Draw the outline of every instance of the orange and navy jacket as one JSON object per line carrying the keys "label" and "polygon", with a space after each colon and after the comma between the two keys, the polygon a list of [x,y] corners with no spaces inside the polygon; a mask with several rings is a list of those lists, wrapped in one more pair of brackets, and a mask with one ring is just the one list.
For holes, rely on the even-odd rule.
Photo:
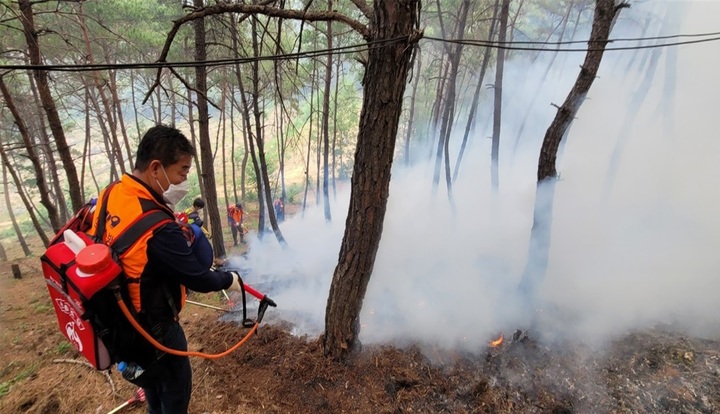
{"label": "orange and navy jacket", "polygon": [[[172,211],[164,202],[161,196],[140,180],[129,174],[124,174],[119,182],[111,189],[108,200],[103,241],[108,245],[141,214],[151,210],[160,210],[166,212],[169,220],[163,224],[145,233],[120,259],[127,281],[130,300],[141,321],[150,329],[156,330],[175,318],[185,303],[185,287],[200,292],[210,292],[228,288],[232,283],[232,275],[224,272],[214,272],[201,265],[189,246],[179,226],[175,221]],[[96,234],[99,217],[95,217],[89,234]],[[103,201],[106,187],[98,197],[98,205]]]}
{"label": "orange and navy jacket", "polygon": [[231,205],[228,209],[228,221],[231,226],[237,226],[241,224],[242,224],[243,212],[243,210],[238,208],[234,205]]}

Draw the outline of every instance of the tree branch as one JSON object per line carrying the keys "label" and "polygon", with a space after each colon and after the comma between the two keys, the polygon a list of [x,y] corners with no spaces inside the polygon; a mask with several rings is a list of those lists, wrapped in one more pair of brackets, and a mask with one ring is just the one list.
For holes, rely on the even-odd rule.
{"label": "tree branch", "polygon": [[[191,85],[173,68],[169,67],[170,72],[188,89],[196,93],[196,94],[204,96],[208,103],[216,109],[221,110],[221,108],[215,103],[205,94],[204,94]],[[189,104],[193,104],[190,101]]]}
{"label": "tree branch", "polygon": [[354,5],[363,13],[366,18],[371,19],[373,15],[373,11],[371,7],[364,1],[366,0],[351,0]]}
{"label": "tree branch", "polygon": [[[171,46],[177,33],[182,25],[200,18],[227,13],[261,14],[272,17],[278,17],[286,19],[290,19],[306,21],[336,21],[344,23],[351,27],[368,40],[370,33],[369,28],[364,24],[345,15],[334,11],[330,12],[308,12],[300,10],[295,10],[283,9],[262,5],[243,4],[233,3],[218,3],[190,13],[173,22],[173,26],[169,32],[159,58],[156,62],[165,62]],[[159,67],[155,82],[147,93],[143,100],[143,104],[147,101],[160,81],[162,68]]]}

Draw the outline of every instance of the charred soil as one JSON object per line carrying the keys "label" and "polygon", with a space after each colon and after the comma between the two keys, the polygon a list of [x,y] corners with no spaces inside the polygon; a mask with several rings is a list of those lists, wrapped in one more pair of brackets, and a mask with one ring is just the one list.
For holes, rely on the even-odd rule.
{"label": "charred soil", "polygon": [[[266,326],[235,353],[218,360],[192,359],[194,382],[190,412],[197,413],[525,413],[720,413],[720,342],[694,338],[665,329],[627,333],[599,351],[579,342],[547,345],[533,339],[532,335],[509,339],[497,348],[488,347],[471,354],[442,350],[380,346],[365,347],[354,360],[342,364],[324,357],[319,339],[293,337],[285,325]],[[36,257],[19,261],[24,278],[13,280],[9,263],[2,264],[0,279],[0,413],[105,413],[131,398],[136,388],[122,380],[114,370],[103,374],[87,366],[59,332]],[[233,321],[227,321],[211,309],[187,306],[183,313],[183,324],[191,349],[217,353],[236,343],[247,331]],[[221,296],[197,294],[193,299],[222,307]],[[127,407],[123,413],[144,413],[144,406]]]}

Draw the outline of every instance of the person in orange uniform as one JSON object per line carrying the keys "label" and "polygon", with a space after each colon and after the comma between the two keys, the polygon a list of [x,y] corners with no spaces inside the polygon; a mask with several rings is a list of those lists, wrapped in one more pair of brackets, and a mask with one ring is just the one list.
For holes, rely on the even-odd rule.
{"label": "person in orange uniform", "polygon": [[[240,291],[239,276],[236,272],[212,272],[206,264],[201,264],[189,245],[173,215],[173,208],[187,192],[187,180],[195,150],[189,140],[178,129],[158,124],[149,129],[140,141],[133,173],[125,174],[109,191],[106,217],[95,218],[90,234],[95,234],[100,220],[105,222],[104,242],[110,242],[142,213],[151,210],[161,210],[171,221],[140,236],[137,242],[120,258],[127,282],[127,294],[141,324],[154,338],[167,347],[179,350],[187,350],[187,340],[177,317],[185,301],[185,288],[200,292],[219,291],[223,289]],[[182,414],[188,411],[192,385],[192,369],[188,358],[160,352],[138,335],[128,347],[142,350],[132,361],[144,369],[142,375],[132,382],[144,389],[148,405],[148,412],[152,414],[163,413]],[[106,188],[98,199],[103,199]]]}
{"label": "person in orange uniform", "polygon": [[244,244],[244,234],[242,226],[243,214],[244,214],[241,203],[236,203],[228,207],[228,224],[230,225],[233,239],[234,243],[234,247],[238,245],[238,235],[239,233],[240,242]]}

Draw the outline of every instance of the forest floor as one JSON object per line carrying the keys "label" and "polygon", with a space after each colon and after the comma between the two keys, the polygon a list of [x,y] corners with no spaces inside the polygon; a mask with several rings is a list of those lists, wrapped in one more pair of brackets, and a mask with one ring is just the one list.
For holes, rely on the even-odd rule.
{"label": "forest floor", "polygon": [[[505,343],[470,354],[444,351],[422,352],[416,347],[367,346],[351,363],[336,363],[324,357],[318,338],[300,338],[290,335],[288,326],[263,324],[258,334],[229,356],[216,360],[190,359],[195,373],[190,413],[554,413],[720,413],[720,342],[690,337],[665,329],[629,332],[600,353],[578,342],[547,346],[530,336],[506,334]],[[22,279],[13,279],[9,263],[0,264],[0,413],[106,413],[132,397],[136,389],[112,369],[106,375],[78,362],[83,360],[59,332],[37,257],[17,260],[23,273]],[[191,349],[218,353],[239,340],[247,331],[211,309],[187,305],[181,318]],[[225,306],[219,294],[193,294],[192,299],[213,305]],[[124,408],[123,413],[145,413],[144,405]]]}

